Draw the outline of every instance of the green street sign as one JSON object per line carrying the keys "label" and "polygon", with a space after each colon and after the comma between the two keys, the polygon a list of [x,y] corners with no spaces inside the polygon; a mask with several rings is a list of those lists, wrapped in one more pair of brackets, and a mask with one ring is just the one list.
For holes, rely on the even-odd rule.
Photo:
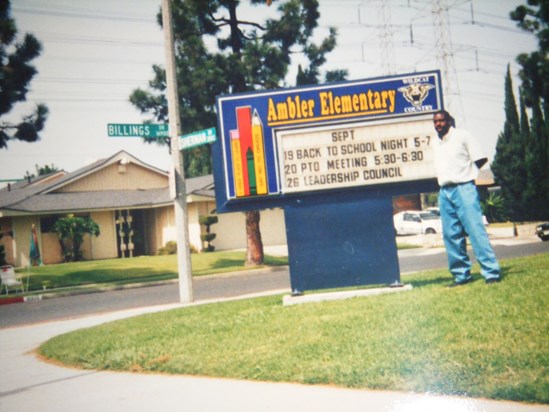
{"label": "green street sign", "polygon": [[182,150],[206,144],[211,143],[216,141],[216,131],[215,127],[213,128],[206,129],[186,135],[180,136],[179,141],[179,149]]}
{"label": "green street sign", "polygon": [[145,137],[150,138],[165,137],[169,137],[169,124],[116,124],[108,123],[108,137]]}

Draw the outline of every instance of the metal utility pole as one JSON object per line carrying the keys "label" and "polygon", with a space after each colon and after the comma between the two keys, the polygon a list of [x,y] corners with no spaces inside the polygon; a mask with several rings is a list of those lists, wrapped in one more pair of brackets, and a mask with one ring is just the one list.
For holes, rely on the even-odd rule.
{"label": "metal utility pole", "polygon": [[[445,108],[451,112],[455,118],[465,121],[462,110],[460,89],[454,62],[453,53],[453,48],[451,40],[450,27],[448,12],[448,8],[446,0],[432,0],[432,5],[433,23],[437,63],[440,67],[443,81],[443,91]],[[462,123],[459,127],[465,127]]]}
{"label": "metal utility pole", "polygon": [[179,148],[179,138],[181,130],[177,81],[176,76],[175,54],[171,6],[171,0],[162,0],[162,17],[164,34],[166,58],[166,77],[168,104],[169,124],[171,147],[171,152],[174,170],[170,177],[172,186],[175,190],[174,202],[177,248],[177,256],[179,279],[179,294],[181,303],[188,303],[193,301],[192,274],[189,245],[188,224],[183,156]]}
{"label": "metal utility pole", "polygon": [[379,37],[380,35],[381,55],[381,65],[384,76],[385,75],[395,74],[395,57],[393,41],[393,36],[391,24],[391,17],[390,0],[381,0],[378,11],[378,19],[381,23]]}

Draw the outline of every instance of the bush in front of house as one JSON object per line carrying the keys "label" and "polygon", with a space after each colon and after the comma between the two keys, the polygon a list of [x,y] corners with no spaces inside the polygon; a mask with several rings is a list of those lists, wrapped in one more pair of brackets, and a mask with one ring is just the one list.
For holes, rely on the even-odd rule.
{"label": "bush in front of house", "polygon": [[54,224],[53,231],[58,234],[63,256],[65,262],[73,262],[82,260],[83,257],[80,249],[86,234],[90,235],[99,236],[100,232],[99,225],[89,217],[85,216],[76,216],[73,214],[68,214],[66,217],[58,219]]}
{"label": "bush in front of house", "polygon": [[177,242],[175,241],[168,241],[163,247],[159,248],[157,254],[160,255],[172,255],[177,253]]}
{"label": "bush in front of house", "polygon": [[218,217],[215,215],[209,215],[205,216],[199,216],[199,223],[205,227],[206,233],[201,234],[201,240],[206,243],[204,250],[206,252],[211,252],[215,250],[215,246],[210,243],[216,238],[216,233],[211,233],[210,228],[212,225],[218,223]]}
{"label": "bush in front of house", "polygon": [[[163,247],[159,248],[157,254],[160,255],[173,255],[177,253],[177,242],[175,241],[168,241]],[[189,247],[190,252],[193,253],[197,253],[197,249],[192,243]]]}

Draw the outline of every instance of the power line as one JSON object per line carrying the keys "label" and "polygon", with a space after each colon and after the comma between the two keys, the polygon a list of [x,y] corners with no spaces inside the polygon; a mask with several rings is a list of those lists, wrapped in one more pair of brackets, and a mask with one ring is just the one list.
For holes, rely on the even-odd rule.
{"label": "power line", "polygon": [[118,14],[103,14],[91,12],[85,12],[69,11],[69,9],[58,10],[52,9],[43,9],[36,7],[22,7],[14,6],[12,10],[16,13],[44,16],[49,16],[71,18],[87,19],[122,22],[130,22],[132,23],[136,22],[141,23],[145,22],[149,23],[155,21],[155,16],[133,16]]}
{"label": "power line", "polygon": [[84,57],[74,57],[69,55],[61,56],[57,56],[47,55],[39,58],[42,60],[47,61],[60,61],[66,63],[68,62],[73,63],[93,63],[102,64],[106,63],[127,64],[152,64],[149,59],[145,60],[129,59],[126,58],[122,59],[116,58],[116,59]]}
{"label": "power line", "polygon": [[48,103],[53,102],[78,102],[85,103],[108,102],[115,103],[124,102],[130,102],[126,97],[126,99],[118,98],[119,99],[113,98],[55,98],[49,97],[41,99],[38,97],[33,97],[27,101],[38,102],[44,102]]}
{"label": "power line", "polygon": [[39,36],[43,40],[51,43],[72,44],[79,44],[81,45],[88,44],[104,46],[119,46],[126,47],[130,46],[145,47],[153,47],[158,48],[162,47],[162,43],[159,40],[158,42],[146,41],[124,40],[109,39],[89,36],[82,36],[66,37],[66,35],[61,34],[49,35]]}

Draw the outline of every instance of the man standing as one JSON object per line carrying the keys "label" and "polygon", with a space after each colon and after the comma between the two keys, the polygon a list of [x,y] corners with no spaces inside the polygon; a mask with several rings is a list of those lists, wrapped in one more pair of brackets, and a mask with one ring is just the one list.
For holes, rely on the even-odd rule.
{"label": "man standing", "polygon": [[453,119],[448,112],[442,110],[435,113],[433,118],[434,126],[439,138],[435,145],[435,165],[440,188],[438,201],[442,221],[443,233],[448,259],[449,269],[454,277],[454,282],[451,287],[467,284],[473,280],[470,272],[471,268],[471,261],[467,253],[467,237],[468,235],[477,259],[481,267],[481,273],[487,284],[500,282],[500,269],[483,223],[479,197],[474,181],[478,176],[478,171],[487,161],[486,157],[478,143],[470,133],[453,127]]}

